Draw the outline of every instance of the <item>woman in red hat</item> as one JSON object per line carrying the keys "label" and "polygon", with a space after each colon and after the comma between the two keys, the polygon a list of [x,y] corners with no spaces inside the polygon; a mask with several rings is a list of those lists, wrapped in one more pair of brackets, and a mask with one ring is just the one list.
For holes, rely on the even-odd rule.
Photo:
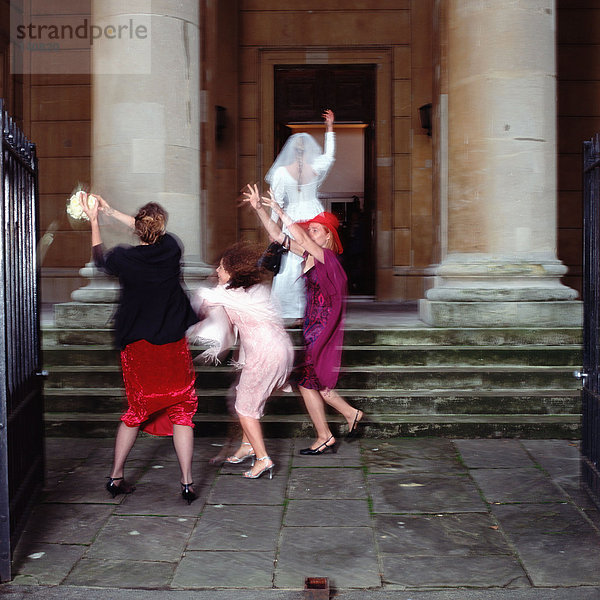
{"label": "woman in red hat", "polygon": [[243,199],[251,204],[272,239],[281,243],[285,240],[284,235],[279,225],[269,217],[265,205],[276,212],[293,237],[290,246],[290,251],[303,257],[302,275],[305,281],[307,298],[303,327],[305,346],[305,358],[298,383],[299,389],[317,433],[317,438],[311,446],[299,451],[304,455],[319,455],[329,450],[335,451],[336,441],[326,420],[325,402],[343,415],[348,424],[347,440],[355,437],[364,412],[353,407],[334,390],[338,378],[342,348],[347,286],[347,276],[337,257],[343,250],[337,229],[339,225],[337,217],[329,212],[323,212],[305,222],[293,222],[274,199],[270,191],[268,197],[260,197],[257,186],[248,186]]}

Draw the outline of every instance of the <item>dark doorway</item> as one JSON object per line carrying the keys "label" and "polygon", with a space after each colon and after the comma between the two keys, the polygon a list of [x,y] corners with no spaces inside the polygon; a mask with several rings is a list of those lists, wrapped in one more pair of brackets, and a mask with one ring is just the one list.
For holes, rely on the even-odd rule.
{"label": "dark doorway", "polygon": [[375,175],[375,101],[376,65],[287,65],[275,67],[275,157],[292,133],[302,131],[310,132],[322,145],[323,139],[322,114],[325,109],[334,110],[337,145],[336,163],[322,187],[319,195],[323,205],[340,218],[340,231],[344,248],[342,259],[349,281],[349,290],[352,295],[373,296],[375,291],[374,219],[376,204]]}

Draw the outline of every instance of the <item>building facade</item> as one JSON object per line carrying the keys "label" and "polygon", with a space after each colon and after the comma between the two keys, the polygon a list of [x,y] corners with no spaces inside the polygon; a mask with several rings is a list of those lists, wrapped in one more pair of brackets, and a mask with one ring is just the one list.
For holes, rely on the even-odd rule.
{"label": "building facade", "polygon": [[[164,203],[171,216],[170,228],[183,239],[189,276],[204,277],[225,246],[239,239],[265,239],[252,212],[237,202],[245,183],[261,181],[288,134],[308,130],[322,143],[322,110],[335,110],[338,145],[337,162],[322,191],[323,203],[341,217],[352,254],[349,264],[353,294],[382,301],[419,301],[421,318],[432,325],[574,325],[581,320],[581,143],[600,129],[599,6],[588,0],[484,0],[332,0],[285,2],[273,0],[157,0],[50,2],[28,0],[18,4],[23,23],[48,26],[27,30],[26,43],[58,23],[93,23],[88,40],[65,39],[68,29],[61,29],[60,53],[34,44],[15,69],[14,3],[2,1],[1,94],[28,136],[37,143],[40,166],[42,300],[47,303],[94,299],[77,292],[89,284],[82,267],[89,261],[89,233],[70,224],[63,207],[78,181],[89,184],[118,208],[129,212],[150,199]],[[112,29],[129,22],[148,35],[116,44]]]}

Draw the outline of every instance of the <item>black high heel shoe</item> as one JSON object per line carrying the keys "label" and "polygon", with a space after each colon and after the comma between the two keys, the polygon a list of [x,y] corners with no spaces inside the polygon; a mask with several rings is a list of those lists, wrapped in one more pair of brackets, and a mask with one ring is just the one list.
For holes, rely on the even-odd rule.
{"label": "black high heel shoe", "polygon": [[[134,485],[129,484],[125,482],[123,477],[118,477],[114,478],[110,477],[107,477],[108,481],[106,485],[106,490],[110,493],[113,499],[120,494],[130,494],[136,489]],[[122,481],[117,485],[115,485],[114,481]]]}
{"label": "black high heel shoe", "polygon": [[[353,423],[345,437],[346,441],[352,441],[360,437],[362,433],[359,428],[366,424],[364,412],[356,409],[356,412]],[[362,412],[362,415],[360,420],[357,419]]]}
{"label": "black high heel shoe", "polygon": [[337,452],[336,442],[330,445],[327,443],[333,438],[333,434],[330,438],[316,448],[305,448],[300,450],[298,454],[305,455],[319,455],[329,450],[333,453]]}
{"label": "black high heel shoe", "polygon": [[181,493],[183,500],[187,501],[188,505],[189,505],[197,498],[197,494],[190,488],[193,486],[193,482],[185,484],[180,482],[182,489]]}

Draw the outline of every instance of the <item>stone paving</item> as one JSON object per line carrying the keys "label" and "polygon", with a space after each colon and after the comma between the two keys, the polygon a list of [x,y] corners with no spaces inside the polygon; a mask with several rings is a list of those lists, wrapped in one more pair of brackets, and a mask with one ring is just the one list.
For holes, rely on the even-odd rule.
{"label": "stone paving", "polygon": [[[138,483],[135,493],[112,499],[103,488],[112,453],[112,439],[47,439],[47,475],[42,502],[36,506],[14,557],[12,582],[0,587],[0,593],[25,598],[72,598],[78,589],[87,591],[81,598],[122,597],[101,595],[105,588],[124,592],[162,590],[161,597],[230,598],[299,598],[306,577],[326,577],[340,598],[422,598],[495,598],[496,593],[505,598],[600,598],[600,513],[579,486],[579,443],[561,440],[403,438],[382,440],[366,439],[340,445],[337,453],[312,457],[300,456],[297,451],[311,441],[304,439],[269,439],[267,446],[276,466],[273,479],[246,480],[240,476],[245,465],[210,466],[207,459],[219,451],[219,439],[196,438],[194,475],[200,498],[189,506],[179,497],[179,471],[170,440],[142,436],[129,457],[127,476]],[[185,593],[210,591],[212,596],[189,596]]]}

